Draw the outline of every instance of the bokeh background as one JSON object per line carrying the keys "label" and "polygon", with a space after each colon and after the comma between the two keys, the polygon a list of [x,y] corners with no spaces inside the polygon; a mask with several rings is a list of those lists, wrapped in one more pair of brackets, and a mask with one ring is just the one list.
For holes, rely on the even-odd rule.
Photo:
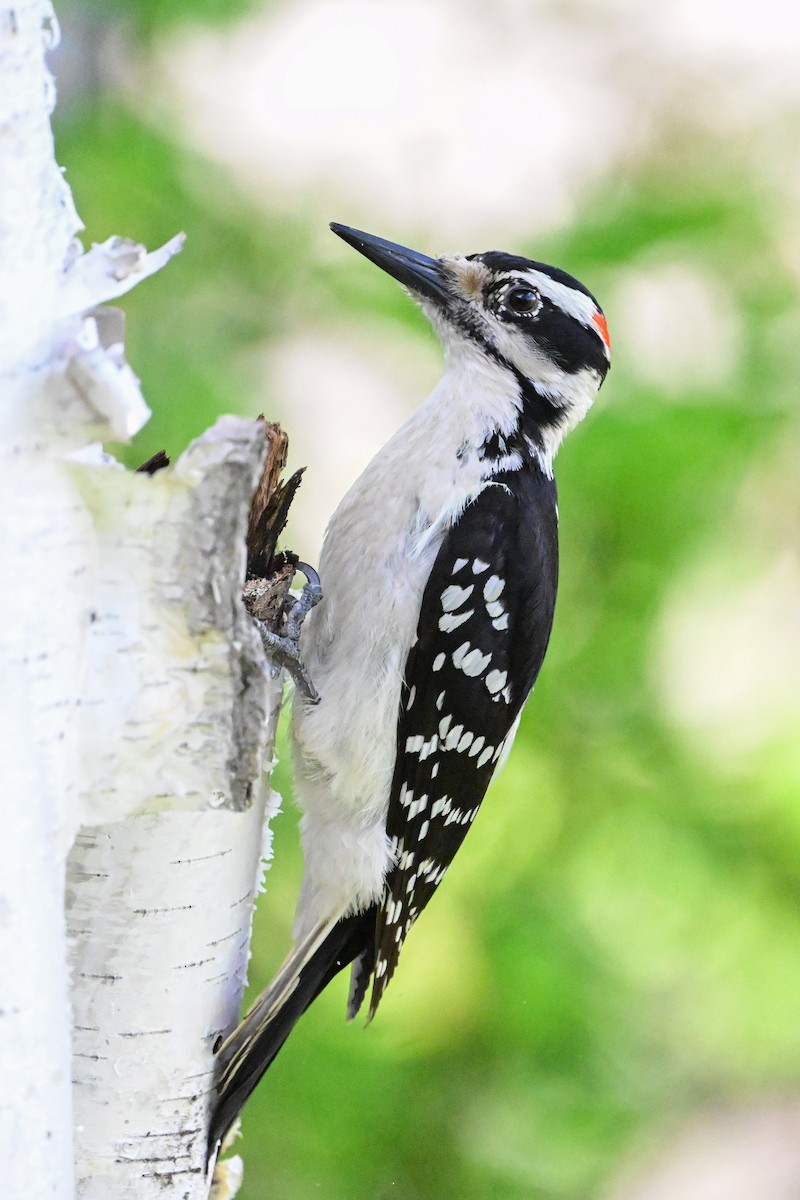
{"label": "bokeh background", "polygon": [[[293,466],[308,465],[287,543],[314,562],[326,519],[363,464],[438,378],[439,350],[421,315],[396,286],[326,231],[332,217],[430,252],[508,249],[556,263],[578,276],[602,299],[613,335],[615,365],[593,413],[569,439],[558,461],[564,568],[552,647],[510,759],[443,887],[412,935],[379,1017],[368,1029],[344,1026],[345,980],[330,988],[303,1021],[246,1111],[244,1200],[587,1200],[791,1200],[800,1196],[800,531],[798,282],[800,278],[800,7],[792,0],[674,0],[666,6],[621,0],[62,0],[55,137],[91,242],[120,232],[155,246],[183,228],[189,236],[182,256],[127,299],[129,354],[155,415],[125,457],[133,466],[163,446],[174,455],[222,412],[265,413],[288,428]],[[287,811],[275,822],[276,858],[257,920],[251,985],[262,987],[287,947],[300,866],[285,740],[279,782]]]}

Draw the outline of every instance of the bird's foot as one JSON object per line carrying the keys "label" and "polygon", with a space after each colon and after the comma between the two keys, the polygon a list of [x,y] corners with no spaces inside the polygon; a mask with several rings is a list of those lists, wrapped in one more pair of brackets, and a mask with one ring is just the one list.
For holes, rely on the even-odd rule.
{"label": "bird's foot", "polygon": [[284,609],[284,633],[278,634],[269,629],[263,621],[254,617],[265,649],[273,663],[276,673],[282,668],[286,670],[293,680],[297,689],[308,703],[317,704],[320,698],[300,656],[299,637],[303,622],[308,614],[322,598],[323,594],[318,573],[306,563],[297,562],[296,566],[306,577],[307,581],[298,597],[291,596]]}

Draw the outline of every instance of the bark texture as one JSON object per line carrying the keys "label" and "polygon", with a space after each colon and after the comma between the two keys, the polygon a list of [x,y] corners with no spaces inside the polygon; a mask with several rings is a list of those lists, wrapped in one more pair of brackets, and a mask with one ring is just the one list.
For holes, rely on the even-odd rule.
{"label": "bark texture", "polygon": [[263,457],[263,426],[229,416],[194,443],[173,469],[149,475],[80,467],[80,490],[95,521],[95,582],[86,638],[86,677],[78,732],[82,779],[82,825],[67,861],[67,911],[73,1003],[77,1195],[83,1199],[207,1196],[205,1150],[214,1043],[234,1023],[241,1003],[254,899],[268,847],[262,841],[270,794],[261,758],[270,766],[280,698],[280,679],[270,679],[261,644],[241,601],[248,509]]}
{"label": "bark texture", "polygon": [[[263,817],[276,806],[268,785],[280,689],[241,601],[250,497],[262,467],[266,438],[264,423],[224,417],[168,470],[130,474],[99,451],[97,443],[130,437],[150,415],[125,358],[121,315],[102,306],[163,266],[183,244],[180,235],[155,253],[117,236],[85,252],[76,237],[81,225],[54,154],[49,118],[55,94],[44,56],[59,36],[50,0],[21,0],[0,8],[0,564],[0,676],[2,687],[3,836],[0,840],[0,1155],[6,1200],[206,1198],[205,1129],[214,1041],[236,1021],[244,982],[253,899],[267,852]],[[230,1189],[240,1175],[235,1163],[227,1170]]]}

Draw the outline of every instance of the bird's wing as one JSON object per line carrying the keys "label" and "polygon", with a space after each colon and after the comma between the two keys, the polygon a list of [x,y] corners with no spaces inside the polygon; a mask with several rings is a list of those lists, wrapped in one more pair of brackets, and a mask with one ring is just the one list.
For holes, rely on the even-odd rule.
{"label": "bird's wing", "polygon": [[386,826],[397,862],[389,874],[377,922],[370,1018],[374,1013],[395,968],[407,930],[431,898],[470,827],[543,661],[551,628],[556,595],[558,560],[555,482],[537,472],[519,472],[495,479],[469,504],[443,540],[423,596],[416,638],[407,658],[394,773]]}

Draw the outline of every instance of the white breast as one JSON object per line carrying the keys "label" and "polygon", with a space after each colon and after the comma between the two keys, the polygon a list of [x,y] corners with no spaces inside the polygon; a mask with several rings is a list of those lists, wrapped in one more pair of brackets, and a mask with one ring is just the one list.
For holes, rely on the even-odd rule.
{"label": "white breast", "polygon": [[298,774],[297,787],[300,805],[324,819],[359,815],[364,822],[385,821],[395,754],[395,734],[405,660],[416,633],[421,597],[445,532],[484,484],[488,466],[478,458],[477,449],[493,431],[510,432],[518,415],[518,398],[513,376],[478,352],[465,354],[463,342],[454,362],[427,401],[375,457],[338,507],[326,532],[319,568],[325,598],[306,623],[301,644],[304,660],[322,700],[316,708],[296,703],[293,723]]}

